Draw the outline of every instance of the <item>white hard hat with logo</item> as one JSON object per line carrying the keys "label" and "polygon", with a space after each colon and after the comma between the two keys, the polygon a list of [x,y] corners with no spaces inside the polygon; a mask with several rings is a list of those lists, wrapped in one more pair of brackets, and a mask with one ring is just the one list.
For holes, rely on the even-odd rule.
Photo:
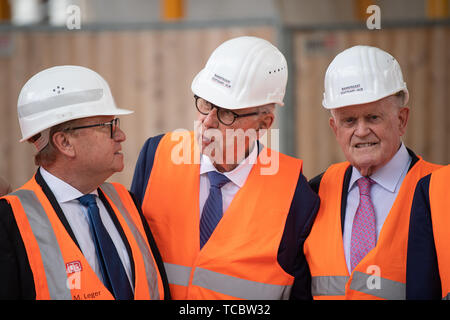
{"label": "white hard hat with logo", "polygon": [[396,59],[388,53],[378,48],[369,46],[362,46],[360,45],[349,48],[338,54],[330,64],[326,72],[324,83],[325,90],[322,103],[325,108],[332,109],[353,105],[363,104],[376,101],[404,90],[405,96],[404,105],[408,102],[409,96],[406,84],[403,80],[401,69]]}
{"label": "white hard hat with logo", "polygon": [[41,137],[35,143],[38,151],[47,145],[49,129],[54,126],[70,120],[94,116],[113,115],[123,115],[133,113],[133,111],[117,108],[107,82],[96,72],[87,68],[79,66],[57,66],[39,72],[27,81],[20,92],[18,100],[18,117],[22,135],[21,143],[41,132]]}
{"label": "white hard hat with logo", "polygon": [[191,88],[194,94],[220,107],[228,109],[241,109],[273,103],[283,106],[283,102],[288,74],[287,64],[285,58],[281,52],[269,42],[261,38],[246,36],[230,39],[221,44],[211,55],[205,66],[193,80]]}

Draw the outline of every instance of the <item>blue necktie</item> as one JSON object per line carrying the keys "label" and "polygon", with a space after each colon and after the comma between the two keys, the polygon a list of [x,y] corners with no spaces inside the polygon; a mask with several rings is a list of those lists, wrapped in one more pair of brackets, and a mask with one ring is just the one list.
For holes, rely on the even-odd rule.
{"label": "blue necktie", "polygon": [[223,213],[223,206],[221,189],[224,185],[230,181],[227,177],[215,171],[208,172],[208,177],[210,181],[210,192],[208,197],[204,205],[200,222],[200,247],[201,249],[208,240],[222,217]]}
{"label": "blue necktie", "polygon": [[95,196],[94,194],[86,194],[78,199],[82,205],[88,208],[89,221],[97,255],[99,262],[104,284],[117,300],[131,300],[134,296],[126,273],[115,246],[113,242],[101,220]]}

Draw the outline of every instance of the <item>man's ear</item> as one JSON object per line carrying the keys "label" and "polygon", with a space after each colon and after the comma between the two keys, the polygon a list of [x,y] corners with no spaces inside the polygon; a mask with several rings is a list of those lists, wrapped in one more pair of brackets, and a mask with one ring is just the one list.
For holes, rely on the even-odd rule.
{"label": "man's ear", "polygon": [[333,116],[332,115],[329,119],[329,124],[333,131],[335,135],[336,137],[337,135],[337,128],[335,120]]}
{"label": "man's ear", "polygon": [[266,129],[266,130],[270,129],[273,124],[274,120],[275,117],[273,113],[265,113],[261,119],[259,123],[259,129]]}
{"label": "man's ear", "polygon": [[57,131],[59,132],[54,133],[52,137],[51,137],[54,147],[59,150],[59,152],[69,157],[73,157],[76,155],[74,146],[70,135],[64,132],[61,131]]}
{"label": "man's ear", "polygon": [[273,125],[274,119],[275,117],[273,113],[267,113],[262,115],[264,116],[260,119],[258,129],[257,131],[258,139],[261,139],[267,132],[271,127]]}
{"label": "man's ear", "polygon": [[402,107],[399,111],[398,115],[399,121],[399,130],[401,135],[404,135],[406,131],[406,128],[409,117],[409,108],[407,107]]}

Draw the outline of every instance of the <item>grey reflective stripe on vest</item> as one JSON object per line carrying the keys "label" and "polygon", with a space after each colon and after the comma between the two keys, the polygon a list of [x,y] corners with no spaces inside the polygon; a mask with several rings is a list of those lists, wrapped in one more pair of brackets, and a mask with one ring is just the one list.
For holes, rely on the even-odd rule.
{"label": "grey reflective stripe on vest", "polygon": [[313,297],[314,296],[332,296],[345,295],[345,287],[347,282],[350,278],[347,276],[312,276],[311,287]]}
{"label": "grey reflective stripe on vest", "polygon": [[140,232],[139,232],[130,215],[123,204],[117,191],[113,185],[109,183],[105,183],[101,185],[101,188],[105,193],[112,201],[116,206],[122,215],[135,239],[140,250],[143,256],[144,263],[147,281],[149,289],[150,299],[155,300],[159,300],[160,298],[158,284],[158,274],[156,270],[150,250]]}
{"label": "grey reflective stripe on vest", "polygon": [[165,269],[169,283],[172,284],[183,286],[188,286],[190,277],[191,269],[192,268],[184,266],[168,263],[164,263]]}
{"label": "grey reflective stripe on vest", "polygon": [[[362,272],[355,271],[353,275],[352,283],[350,285],[350,289],[361,292],[381,298],[389,300],[404,300],[406,297],[406,284],[388,279],[380,277],[374,275],[370,275]],[[379,283],[379,288],[369,288],[372,279],[374,283]]]}
{"label": "grey reflective stripe on vest", "polygon": [[[406,285],[403,283],[357,271],[354,271],[352,281],[350,284],[350,289],[389,300],[404,300],[406,296]],[[333,296],[340,295],[344,296],[346,284],[349,279],[349,276],[316,276],[312,278],[312,296]]]}
{"label": "grey reflective stripe on vest", "polygon": [[450,291],[447,295],[442,298],[442,300],[450,300]]}
{"label": "grey reflective stripe on vest", "polygon": [[24,210],[33,233],[37,241],[42,259],[43,263],[49,292],[51,299],[66,300],[72,299],[70,290],[67,286],[67,277],[65,263],[55,234],[52,226],[45,211],[37,197],[33,191],[21,189],[10,194],[19,198]]}
{"label": "grey reflective stripe on vest", "polygon": [[196,268],[195,270],[192,284],[231,296],[244,299],[268,300],[279,299],[288,300],[292,286],[290,285],[276,285],[252,281],[231,276],[201,268]]}
{"label": "grey reflective stripe on vest", "polygon": [[[196,268],[193,276],[192,285],[202,287],[216,292],[243,299],[261,300],[288,299],[290,295],[292,285],[276,285],[253,281],[227,275],[202,268]],[[192,268],[189,267],[165,263],[168,279],[170,284],[175,284],[184,286],[188,286]]]}

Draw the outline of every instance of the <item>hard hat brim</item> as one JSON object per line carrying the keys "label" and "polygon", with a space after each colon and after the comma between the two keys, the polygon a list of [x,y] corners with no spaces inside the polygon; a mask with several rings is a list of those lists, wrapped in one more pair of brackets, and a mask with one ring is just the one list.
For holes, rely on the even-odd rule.
{"label": "hard hat brim", "polygon": [[99,112],[95,114],[92,114],[92,112],[88,112],[84,114],[78,114],[71,116],[66,117],[54,122],[49,125],[48,124],[44,127],[42,128],[38,128],[22,138],[18,141],[22,142],[26,141],[35,135],[43,131],[44,130],[60,124],[68,121],[85,118],[100,116],[115,116],[126,115],[134,113],[134,111],[132,110],[117,108],[115,108],[115,109],[103,112]]}
{"label": "hard hat brim", "polygon": [[333,109],[341,108],[349,106],[360,105],[375,102],[395,94],[401,91],[405,92],[406,97],[405,100],[404,105],[408,104],[409,97],[409,93],[406,87],[400,89],[396,89],[391,92],[386,93],[382,96],[376,95],[372,95],[365,93],[358,94],[360,96],[354,94],[350,96],[346,97],[342,97],[339,99],[328,105],[325,98],[322,101],[322,106],[325,108],[330,110]]}

